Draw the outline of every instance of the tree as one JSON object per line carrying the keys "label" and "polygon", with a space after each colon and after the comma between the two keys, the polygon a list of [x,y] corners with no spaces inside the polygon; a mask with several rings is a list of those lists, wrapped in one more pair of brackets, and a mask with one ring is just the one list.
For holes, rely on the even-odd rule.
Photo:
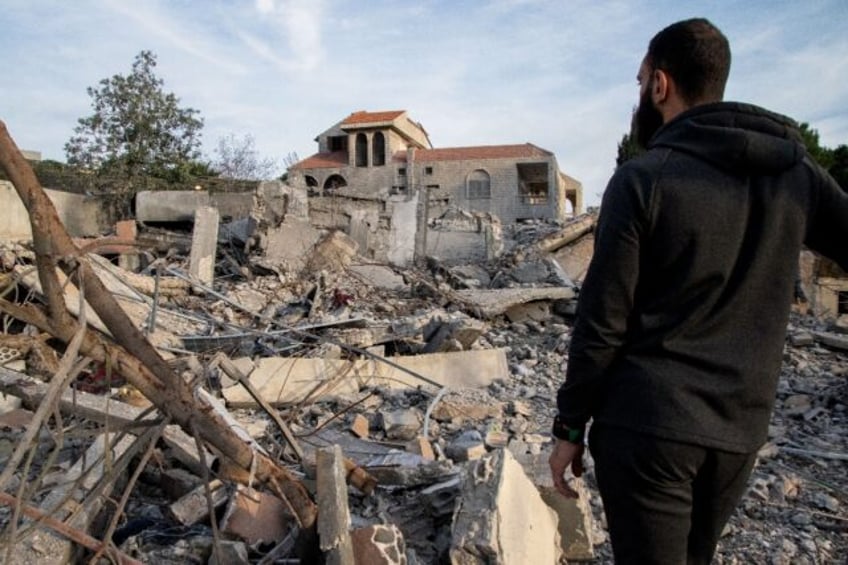
{"label": "tree", "polygon": [[809,123],[801,122],[798,128],[805,146],[809,154],[819,165],[825,169],[829,169],[833,163],[833,150],[820,146],[819,135],[817,130],[810,127]]}
{"label": "tree", "polygon": [[624,134],[618,145],[617,149],[616,166],[620,166],[628,160],[641,154],[644,150],[636,143],[631,134]]}
{"label": "tree", "polygon": [[279,168],[278,163],[272,158],[261,158],[255,147],[255,141],[252,135],[248,134],[239,139],[232,133],[218,140],[218,145],[215,151],[217,158],[212,165],[219,173],[221,177],[242,180],[267,180],[275,177]]}
{"label": "tree", "polygon": [[832,151],[832,163],[829,169],[830,173],[839,184],[843,190],[848,191],[848,145],[842,144]]}
{"label": "tree", "polygon": [[79,119],[73,135],[65,145],[66,155],[69,163],[100,172],[134,178],[144,175],[170,179],[200,157],[200,139],[203,122],[198,110],[180,107],[178,98],[172,93],[163,92],[163,80],[155,76],[156,57],[152,52],[144,50],[137,55],[132,65],[132,71],[128,76],[117,75],[101,80],[98,88],[88,87],[87,92],[92,99],[93,115]]}

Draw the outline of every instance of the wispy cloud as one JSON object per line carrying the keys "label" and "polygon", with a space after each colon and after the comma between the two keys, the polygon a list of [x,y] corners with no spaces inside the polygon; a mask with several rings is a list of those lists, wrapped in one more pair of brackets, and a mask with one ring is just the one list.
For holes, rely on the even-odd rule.
{"label": "wispy cloud", "polygon": [[[286,71],[310,71],[316,69],[324,57],[321,29],[324,6],[323,0],[256,0],[255,5],[256,10],[263,18],[268,39],[264,40],[255,35],[244,32],[240,34],[240,38],[256,55]],[[286,51],[278,47],[281,43],[287,46]]]}

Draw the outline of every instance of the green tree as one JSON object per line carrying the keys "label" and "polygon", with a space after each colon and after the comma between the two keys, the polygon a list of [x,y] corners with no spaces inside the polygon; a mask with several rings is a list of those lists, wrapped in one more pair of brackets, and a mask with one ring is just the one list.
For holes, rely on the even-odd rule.
{"label": "green tree", "polygon": [[842,144],[832,151],[832,163],[829,169],[830,173],[839,184],[843,190],[848,191],[848,145]]}
{"label": "green tree", "polygon": [[825,169],[829,169],[833,163],[833,154],[832,150],[821,146],[818,131],[805,122],[799,123],[799,130],[807,151],[814,160]]}
{"label": "green tree", "polygon": [[639,155],[644,151],[636,142],[632,137],[631,134],[624,134],[618,145],[617,149],[616,166],[620,166],[628,160]]}
{"label": "green tree", "polygon": [[116,75],[100,81],[98,87],[87,87],[87,92],[92,99],[93,115],[79,119],[73,135],[64,147],[69,163],[102,173],[133,179],[146,175],[170,180],[182,170],[190,168],[200,157],[200,139],[203,122],[198,110],[180,107],[176,96],[163,90],[163,81],[153,73],[157,58],[151,51],[142,51],[135,57],[130,75]]}

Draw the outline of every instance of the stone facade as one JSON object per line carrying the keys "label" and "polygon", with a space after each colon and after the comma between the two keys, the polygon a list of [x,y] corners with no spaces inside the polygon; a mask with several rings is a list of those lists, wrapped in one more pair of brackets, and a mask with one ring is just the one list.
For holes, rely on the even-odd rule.
{"label": "stone facade", "polygon": [[434,149],[423,126],[409,119],[405,111],[357,112],[317,136],[319,152],[293,166],[290,172],[290,182],[308,187],[313,194],[384,200],[387,196],[417,193],[426,194],[429,209],[428,218],[436,217],[451,207],[494,215],[504,223],[530,218],[561,219],[582,212],[582,188],[579,182],[560,172],[554,154],[531,144],[444,148]]}

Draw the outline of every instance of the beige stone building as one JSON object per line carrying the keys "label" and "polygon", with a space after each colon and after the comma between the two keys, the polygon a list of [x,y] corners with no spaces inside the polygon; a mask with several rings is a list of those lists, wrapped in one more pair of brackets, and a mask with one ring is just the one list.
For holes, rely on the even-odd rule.
{"label": "beige stone building", "polygon": [[409,118],[405,110],[373,112],[360,111],[354,113],[317,136],[318,152],[294,165],[290,182],[306,184],[313,194],[376,197],[422,192],[428,194],[430,206],[429,217],[433,217],[448,207],[492,214],[504,224],[527,218],[564,219],[583,211],[582,188],[580,182],[560,172],[554,154],[531,144],[433,148],[423,126]]}

